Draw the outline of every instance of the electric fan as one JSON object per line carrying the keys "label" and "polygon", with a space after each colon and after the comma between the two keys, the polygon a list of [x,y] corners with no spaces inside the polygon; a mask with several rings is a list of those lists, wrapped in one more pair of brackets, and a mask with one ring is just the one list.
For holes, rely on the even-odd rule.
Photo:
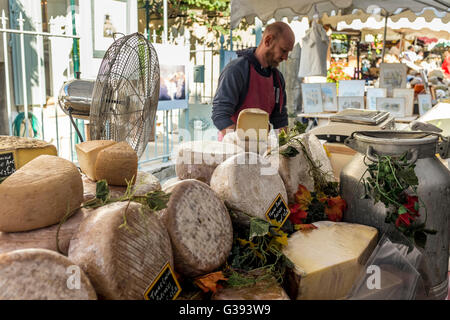
{"label": "electric fan", "polygon": [[147,39],[140,33],[134,33],[120,38],[114,41],[105,54],[95,81],[75,79],[66,83],[61,90],[58,101],[59,105],[70,118],[79,135],[78,129],[75,125],[72,117],[82,119],[89,119],[89,131],[91,140],[103,140],[126,141],[136,152],[139,158],[141,156],[154,133],[154,126],[159,96],[160,79],[160,72],[158,59],[155,49]]}

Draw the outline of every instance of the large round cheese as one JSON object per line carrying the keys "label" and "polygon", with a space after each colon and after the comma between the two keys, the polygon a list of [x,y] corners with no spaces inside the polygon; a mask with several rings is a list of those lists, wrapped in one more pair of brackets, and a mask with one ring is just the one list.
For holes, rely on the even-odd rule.
{"label": "large round cheese", "polygon": [[[168,261],[173,267],[173,259],[169,235],[165,227],[159,220],[155,213],[149,211],[136,202],[115,202],[93,210],[82,222],[77,232],[70,242],[68,258],[83,268],[90,279],[98,295],[106,299],[123,300],[129,300],[144,299],[144,293],[149,286],[156,278],[161,270]],[[128,227],[122,226],[125,220]]]}
{"label": "large round cheese", "polygon": [[163,191],[171,193],[167,208],[161,211],[161,216],[170,234],[173,248],[175,263],[175,268],[178,272],[188,276],[196,276],[214,271],[225,262],[231,250],[233,238],[233,230],[230,216],[224,204],[217,196],[209,186],[202,182],[192,179],[187,179],[174,184]]}
{"label": "large round cheese", "polygon": [[255,153],[243,153],[231,157],[218,166],[214,172],[210,182],[211,187],[224,201],[226,205],[232,209],[243,212],[255,217],[266,219],[266,213],[279,194],[281,195],[284,201],[287,202],[287,196],[284,184],[278,172],[278,168],[262,157]]}
{"label": "large round cheese", "polygon": [[188,179],[195,179],[209,184],[212,173],[217,166],[231,156],[244,151],[243,149],[233,144],[224,143],[216,141],[202,141],[192,141],[184,143],[178,146],[178,150],[176,160],[176,164],[175,168],[177,177],[181,180]]}
{"label": "large round cheese", "polygon": [[59,222],[68,211],[79,207],[83,199],[83,186],[81,176],[77,168],[72,162],[55,156],[46,155],[42,155],[29,162],[2,182],[0,186],[0,231],[7,232],[27,231],[52,225]]}
{"label": "large round cheese", "polygon": [[[21,249],[32,248],[39,248],[51,250],[57,252],[58,250],[56,242],[56,236],[59,225],[59,223],[48,227],[22,232],[14,232],[12,233],[0,232],[0,253]],[[67,255],[69,243],[73,235],[77,231],[80,224],[84,217],[89,214],[89,210],[84,208],[79,210],[71,217],[61,225],[58,235],[58,241],[59,249],[63,255]]]}
{"label": "large round cheese", "polygon": [[82,269],[65,257],[53,251],[42,249],[24,249],[0,254],[0,300],[95,300],[97,296],[89,280]]}

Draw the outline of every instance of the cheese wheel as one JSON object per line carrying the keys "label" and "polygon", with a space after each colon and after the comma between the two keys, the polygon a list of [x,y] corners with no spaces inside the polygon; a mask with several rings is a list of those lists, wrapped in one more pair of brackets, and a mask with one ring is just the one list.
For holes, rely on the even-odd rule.
{"label": "cheese wheel", "polygon": [[[8,233],[0,232],[0,253],[29,248],[40,248],[54,251],[58,251],[56,243],[56,236],[59,224],[60,223],[47,227],[29,231]],[[67,255],[69,243],[73,235],[77,230],[83,218],[88,214],[89,210],[87,209],[81,209],[61,225],[58,236],[59,250],[60,248],[62,254]]]}
{"label": "cheese wheel", "polygon": [[176,271],[185,275],[193,277],[211,272],[221,266],[226,260],[231,250],[233,239],[233,231],[230,217],[224,204],[207,184],[193,179],[187,179],[174,184],[163,191],[171,193],[167,208],[161,211],[161,218],[164,222],[170,234],[174,254],[175,266]]}
{"label": "cheese wheel", "polygon": [[377,243],[377,229],[369,226],[341,222],[321,221],[313,224],[318,228],[306,232],[302,231],[297,231],[289,237],[287,246],[283,250],[283,254],[295,265],[293,270],[297,277],[292,277],[298,280],[289,282],[290,290],[298,300],[319,300],[344,299],[350,292],[352,287],[363,269],[366,262]]}
{"label": "cheese wheel", "polygon": [[95,179],[97,180],[105,179],[109,185],[127,186],[127,181],[135,181],[138,167],[138,158],[136,153],[127,142],[122,141],[104,149],[99,152],[95,163]]}
{"label": "cheese wheel", "polygon": [[95,300],[97,297],[90,281],[82,270],[67,258],[53,251],[42,249],[23,249],[0,254],[0,300]]}
{"label": "cheese wheel", "polygon": [[37,157],[44,154],[57,156],[57,149],[53,144],[37,139],[13,136],[0,136],[0,177],[4,177],[8,176],[25,165],[27,163]]}
{"label": "cheese wheel", "polygon": [[91,141],[86,141],[79,144],[75,145],[78,160],[81,171],[89,177],[90,179],[95,180],[95,165],[97,157],[100,151],[112,145],[116,144],[116,141],[110,140],[89,140]]}
{"label": "cheese wheel", "polygon": [[225,203],[229,208],[243,212],[254,217],[266,219],[266,213],[277,196],[281,195],[284,201],[287,202],[287,196],[284,184],[279,174],[277,167],[272,167],[270,162],[255,153],[241,153],[228,159],[218,166],[214,172],[210,182],[211,187]]}
{"label": "cheese wheel", "polygon": [[28,163],[3,181],[0,185],[0,231],[9,232],[27,231],[52,225],[59,222],[68,211],[79,207],[83,199],[83,186],[81,176],[77,168],[72,162],[55,156],[45,155],[41,155]]}
{"label": "cheese wheel", "polygon": [[209,184],[212,173],[217,166],[231,156],[240,152],[243,152],[243,149],[233,144],[224,143],[216,141],[205,141],[192,141],[181,144],[178,149],[175,168],[177,177],[181,180],[188,179],[195,179]]}
{"label": "cheese wheel", "polygon": [[238,116],[236,127],[236,131],[238,136],[240,140],[245,141],[246,139],[253,140],[263,141],[267,141],[268,137],[269,127],[269,114],[265,111],[261,109],[257,108],[248,108],[241,111]]}
{"label": "cheese wheel", "polygon": [[[121,300],[144,300],[144,294],[149,285],[154,281],[163,267],[168,261],[173,267],[173,259],[169,235],[167,231],[156,215],[135,202],[115,202],[93,210],[82,222],[77,233],[73,237],[70,243],[68,256],[70,260],[77,264],[86,272],[99,296],[106,299]],[[124,222],[126,218],[127,227],[120,227]]]}

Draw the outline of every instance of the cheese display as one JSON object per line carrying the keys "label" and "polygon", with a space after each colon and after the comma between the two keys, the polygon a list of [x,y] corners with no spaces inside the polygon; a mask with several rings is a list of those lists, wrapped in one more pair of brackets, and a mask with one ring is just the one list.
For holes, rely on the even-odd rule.
{"label": "cheese display", "polygon": [[295,266],[293,271],[298,277],[298,282],[293,281],[288,284],[296,293],[297,299],[302,300],[325,299],[343,299],[349,294],[366,261],[377,244],[377,229],[363,225],[338,222],[322,221],[314,223],[317,229],[306,231],[296,231],[288,240],[288,244],[283,251],[287,258],[291,260]]}
{"label": "cheese display", "polygon": [[233,239],[233,232],[231,220],[225,205],[207,184],[193,179],[187,179],[174,184],[163,191],[172,193],[166,209],[160,211],[162,220],[166,226],[170,235],[173,249],[176,271],[188,276],[197,276],[211,272],[222,265],[226,260],[231,250]]}
{"label": "cheese display", "polygon": [[[32,248],[39,248],[51,250],[57,252],[58,250],[56,242],[56,236],[59,224],[60,223],[47,227],[29,231],[21,232],[14,232],[10,233],[0,232],[0,253],[21,249]],[[76,232],[82,220],[88,213],[88,209],[80,209],[71,217],[61,225],[58,235],[58,244],[62,254],[67,255],[68,251],[69,243],[72,237]]]}
{"label": "cheese display", "polygon": [[57,150],[55,146],[42,140],[12,136],[0,136],[0,159],[4,158],[0,163],[0,177],[5,177],[24,166],[28,162],[41,155],[52,155],[57,156]]}
{"label": "cheese display", "polygon": [[79,229],[70,242],[68,258],[83,269],[90,279],[99,297],[116,300],[142,300],[147,289],[156,278],[163,267],[168,263],[173,266],[173,259],[170,240],[167,230],[154,213],[149,211],[136,202],[115,202],[91,211],[88,216],[80,225]]}
{"label": "cheese display", "polygon": [[244,212],[249,215],[263,219],[266,219],[266,213],[269,209],[271,205],[280,194],[285,202],[287,198],[286,190],[283,181],[278,173],[278,168],[262,157],[254,153],[242,153],[229,158],[217,167],[212,176],[210,184],[212,188],[225,203],[229,208]]}
{"label": "cheese display", "polygon": [[75,145],[78,160],[81,171],[85,174],[92,180],[96,181],[95,174],[95,170],[96,166],[95,165],[97,158],[99,152],[105,148],[106,148],[117,143],[112,140],[92,140],[90,141],[86,141],[79,144]]}
{"label": "cheese display", "polygon": [[243,110],[239,113],[236,126],[236,130],[238,138],[243,141],[247,140],[268,141],[269,123],[269,114],[265,111],[258,108],[248,108]]}
{"label": "cheese display", "polygon": [[135,181],[138,167],[138,158],[136,153],[127,142],[123,141],[124,142],[119,142],[107,148],[102,149],[98,154],[95,164],[95,179],[97,180],[106,179],[109,185],[127,186],[127,181]]}
{"label": "cheese display", "polygon": [[83,186],[81,176],[77,168],[72,162],[56,156],[46,155],[41,155],[28,163],[4,180],[0,185],[0,231],[7,232],[12,232],[27,231],[52,225],[57,223],[64,217],[66,213],[79,207],[83,199]]}
{"label": "cheese display", "polygon": [[177,156],[175,160],[176,164],[175,168],[177,177],[181,180],[188,179],[195,179],[209,184],[211,176],[217,166],[231,156],[244,151],[243,149],[234,144],[230,144],[216,141],[191,141],[181,144],[178,148]]}
{"label": "cheese display", "polygon": [[[335,180],[330,161],[320,141],[312,134],[307,133],[295,137],[302,142],[305,149],[298,143],[292,143],[281,146],[278,150],[274,150],[266,154],[265,158],[272,163],[272,165],[278,167],[278,171],[285,185],[289,203],[294,202],[294,196],[299,184],[303,185],[309,190],[314,190],[314,180],[311,174],[312,165],[308,158],[322,171],[327,174],[327,180],[331,182]],[[289,147],[294,147],[299,153],[292,157],[281,155]]]}
{"label": "cheese display", "polygon": [[24,249],[0,254],[0,300],[95,300],[97,297],[96,293],[85,273],[76,265],[64,256],[52,251],[43,249]]}

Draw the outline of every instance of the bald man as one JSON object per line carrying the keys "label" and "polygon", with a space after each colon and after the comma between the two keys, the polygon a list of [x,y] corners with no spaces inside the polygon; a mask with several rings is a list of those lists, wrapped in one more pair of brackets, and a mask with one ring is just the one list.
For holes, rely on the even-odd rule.
{"label": "bald man", "polygon": [[247,108],[259,108],[269,113],[270,121],[275,129],[285,128],[288,124],[288,118],[286,106],[286,98],[284,78],[277,67],[282,61],[287,60],[289,52],[292,51],[295,41],[294,33],[286,23],[276,22],[266,26],[262,40],[258,47],[244,50],[238,52],[238,59],[233,60],[225,67],[220,76],[217,90],[213,101],[212,116],[213,123],[219,131],[219,142],[225,134],[235,130],[237,119],[240,112]]}

